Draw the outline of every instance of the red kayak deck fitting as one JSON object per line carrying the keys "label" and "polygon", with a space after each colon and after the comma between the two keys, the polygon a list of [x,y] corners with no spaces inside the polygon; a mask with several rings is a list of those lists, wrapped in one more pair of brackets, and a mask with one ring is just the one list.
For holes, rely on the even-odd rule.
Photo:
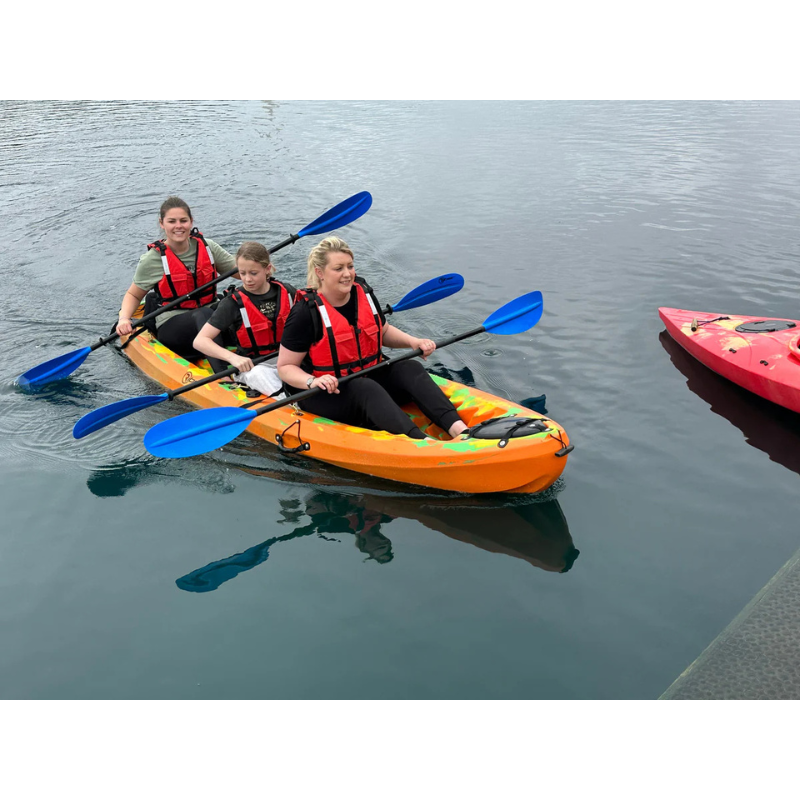
{"label": "red kayak deck fitting", "polygon": [[755,394],[800,414],[800,350],[797,345],[800,334],[800,320],[776,319],[760,317],[722,314],[661,307],[659,314],[669,333],[685,350],[710,369]]}

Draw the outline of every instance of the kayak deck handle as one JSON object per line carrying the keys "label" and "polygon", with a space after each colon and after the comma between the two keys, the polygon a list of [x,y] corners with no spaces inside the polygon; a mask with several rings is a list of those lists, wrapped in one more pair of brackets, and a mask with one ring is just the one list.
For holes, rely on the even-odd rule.
{"label": "kayak deck handle", "polygon": [[[276,443],[281,452],[288,453],[293,453],[304,452],[310,450],[310,443],[302,441],[300,431],[300,419],[297,419],[284,430],[283,434],[277,433],[275,436]],[[291,447],[284,445],[283,440],[288,433],[297,424],[297,436],[299,443],[296,447]]]}

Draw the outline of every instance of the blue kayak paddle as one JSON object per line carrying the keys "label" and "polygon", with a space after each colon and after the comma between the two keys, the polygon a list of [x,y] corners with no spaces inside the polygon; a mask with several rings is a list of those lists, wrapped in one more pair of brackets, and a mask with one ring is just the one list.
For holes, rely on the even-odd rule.
{"label": "blue kayak paddle", "polygon": [[459,273],[449,273],[425,282],[408,293],[395,305],[386,307],[385,312],[390,313],[407,310],[425,306],[456,293],[464,286],[464,279]]}
{"label": "blue kayak paddle", "polygon": [[[73,429],[73,435],[76,440],[82,438],[136,412],[174,398],[180,394],[232,375],[238,371],[234,366],[176,389],[156,395],[143,396],[121,400],[91,411],[81,417],[76,423]],[[394,306],[386,306],[383,314],[390,314],[427,305],[456,293],[464,286],[464,278],[456,273],[450,273],[427,281],[409,292]],[[254,365],[275,358],[278,353],[273,353],[253,360]]]}
{"label": "blue kayak paddle", "polygon": [[[257,416],[300,401],[324,390],[316,387],[295,394],[258,410],[233,407],[205,409],[168,419],[151,428],[144,437],[144,445],[151,454],[161,457],[178,458],[200,455],[223,446],[241,434]],[[498,334],[509,335],[526,331],[538,323],[543,313],[543,301],[541,292],[534,291],[509,302],[491,314],[482,325],[470,331],[436,343],[438,349],[486,331]],[[362,377],[370,372],[423,354],[422,349],[417,349],[340,378],[339,385],[358,377]]]}
{"label": "blue kayak paddle", "polygon": [[[23,373],[16,381],[23,389],[32,390],[69,375],[77,369],[91,352],[115,340],[120,335],[115,332],[93,344],[47,361]],[[364,191],[354,195],[326,212],[300,231],[270,249],[269,253],[273,253],[293,243],[304,236],[323,233],[342,227],[359,218],[368,211],[372,203],[372,198],[369,192]],[[159,315],[174,308],[192,297],[225,279],[237,274],[238,269],[233,269],[202,285],[136,321],[132,327],[141,327]]]}

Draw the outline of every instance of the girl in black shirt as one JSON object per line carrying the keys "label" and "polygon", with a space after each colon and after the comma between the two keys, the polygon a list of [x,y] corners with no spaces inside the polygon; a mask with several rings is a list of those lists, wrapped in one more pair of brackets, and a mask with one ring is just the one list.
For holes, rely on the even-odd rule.
{"label": "girl in black shirt", "polygon": [[[209,357],[212,368],[216,372],[226,369],[228,364],[237,368],[239,372],[235,380],[268,396],[280,393],[282,384],[273,361],[254,365],[253,358],[262,353],[241,344],[236,332],[244,325],[242,311],[233,296],[225,296],[196,337],[193,344],[195,349]],[[271,321],[276,341],[274,349],[278,349],[280,331],[286,320],[286,310],[293,301],[296,291],[290,284],[277,282],[271,279],[275,269],[270,260],[269,252],[261,243],[244,241],[236,255],[236,263],[243,286],[239,291],[245,295],[257,313]],[[237,353],[227,349],[221,344],[227,340],[238,344]],[[288,303],[281,295],[288,292]],[[269,348],[263,348],[265,354]]]}

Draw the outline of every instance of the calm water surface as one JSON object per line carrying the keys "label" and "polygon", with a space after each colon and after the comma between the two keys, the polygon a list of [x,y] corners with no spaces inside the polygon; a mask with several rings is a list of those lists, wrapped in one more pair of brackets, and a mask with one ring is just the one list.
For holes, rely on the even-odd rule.
{"label": "calm water surface", "polygon": [[[0,103],[0,244],[6,303],[0,323],[0,638],[1,698],[652,698],[659,696],[796,550],[800,429],[796,418],[735,388],[690,360],[662,334],[657,306],[798,318],[799,103]],[[232,251],[250,237],[272,246],[342,199],[365,188],[375,197],[372,211],[342,232],[384,303],[442,272],[460,271],[468,283],[460,295],[396,319],[407,331],[438,338],[472,328],[507,300],[529,289],[544,292],[545,316],[531,332],[512,337],[481,336],[436,353],[433,370],[517,401],[545,393],[548,413],[566,427],[576,447],[561,481],[545,496],[522,502],[417,491],[288,456],[249,436],[205,457],[179,461],[154,460],[141,441],[149,427],[187,407],[158,405],[78,442],[70,435],[74,422],[90,408],[159,389],[110,349],[93,353],[73,376],[32,397],[14,387],[16,375],[45,360],[91,342],[110,328],[143,246],[157,236],[156,209],[170,192],[188,199],[200,229]],[[280,276],[301,285],[311,236],[275,256]]]}

